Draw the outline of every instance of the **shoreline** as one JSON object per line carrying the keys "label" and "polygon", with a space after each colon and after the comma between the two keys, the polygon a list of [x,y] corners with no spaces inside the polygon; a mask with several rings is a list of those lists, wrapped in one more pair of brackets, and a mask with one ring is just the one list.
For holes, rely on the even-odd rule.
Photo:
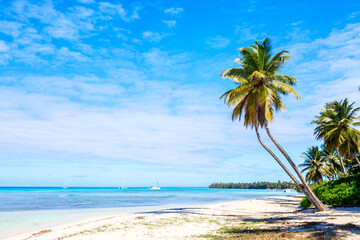
{"label": "shoreline", "polygon": [[[7,216],[11,216],[11,218],[19,219],[26,215],[27,219],[32,217],[33,221],[29,222],[25,222],[25,226],[22,227],[22,229],[12,231],[12,233],[5,234],[2,230],[0,224],[0,239],[11,239],[14,237],[29,233],[40,231],[45,228],[53,228],[61,225],[70,224],[75,222],[82,221],[88,219],[98,218],[116,215],[120,215],[133,214],[145,212],[156,211],[161,210],[165,208],[180,207],[186,207],[187,205],[181,205],[175,204],[177,205],[144,206],[130,207],[102,208],[69,209],[40,210],[22,211],[17,211],[1,212],[1,217],[5,219]],[[50,222],[44,223],[39,223],[38,226],[34,226],[40,221],[45,221],[50,218]],[[4,228],[9,227],[5,226]]]}
{"label": "shoreline", "polygon": [[[41,210],[43,209],[26,211],[9,211],[0,213],[0,239],[9,238],[17,235],[35,231],[39,231],[45,228],[50,228],[69,223],[82,220],[88,218],[98,217],[106,215],[117,215],[155,211],[172,208],[177,208],[196,207],[223,203],[240,201],[258,198],[259,199],[269,197],[265,195],[266,196],[251,196],[236,200],[232,197],[228,199],[224,198],[217,200],[203,202],[175,203],[169,203],[160,205],[127,207],[92,208],[74,209],[63,209]],[[292,194],[297,195],[294,191]]]}
{"label": "shoreline", "polygon": [[[39,224],[39,226],[26,226],[21,229],[13,231],[10,233],[4,234],[0,232],[0,238],[10,240],[28,238],[24,235],[32,236],[31,235],[49,228],[57,228],[63,226],[67,226],[75,224],[79,222],[96,220],[111,217],[125,216],[135,214],[145,214],[158,211],[165,211],[170,209],[193,208],[201,209],[202,208],[210,208],[222,204],[230,204],[258,199],[266,199],[272,197],[262,196],[261,197],[239,200],[219,201],[208,203],[199,203],[195,204],[191,203],[185,204],[171,204],[155,206],[120,207],[112,208],[98,208],[76,209],[35,210],[29,211],[18,211],[2,212],[4,218],[9,215],[18,215],[22,217],[24,214],[36,220],[44,220],[41,218],[50,218],[51,220],[45,224]],[[293,196],[297,198],[297,195]]]}
{"label": "shoreline", "polygon": [[[206,239],[201,236],[214,234],[223,227],[232,227],[243,224],[259,224],[255,227],[272,226],[299,232],[309,232],[309,228],[300,228],[307,224],[317,222],[316,229],[321,221],[321,229],[329,229],[326,225],[333,226],[341,224],[355,224],[359,229],[360,225],[360,208],[340,208],[325,212],[314,213],[313,210],[301,210],[299,203],[300,199],[296,196],[277,196],[245,200],[231,201],[215,203],[199,204],[164,206],[158,206],[153,209],[141,212],[131,213],[118,213],[114,212],[110,214],[99,211],[99,215],[83,218],[79,220],[69,220],[62,224],[57,224],[50,227],[44,227],[24,233],[4,238],[8,240],[57,239],[70,239],[74,240],[87,239],[190,239]],[[347,239],[358,239],[360,232],[342,230],[338,233]]]}

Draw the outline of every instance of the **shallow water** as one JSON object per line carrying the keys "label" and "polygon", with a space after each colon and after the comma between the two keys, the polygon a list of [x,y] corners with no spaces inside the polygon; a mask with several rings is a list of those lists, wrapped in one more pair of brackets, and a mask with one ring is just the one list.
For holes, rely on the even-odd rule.
{"label": "shallow water", "polygon": [[284,196],[298,194],[294,191],[288,192],[287,193],[281,190],[258,190],[236,189],[181,188],[162,188],[159,190],[150,190],[147,188],[130,188],[126,189],[110,188],[26,188],[15,187],[17,188],[2,187],[0,190],[0,239],[27,231],[43,228],[68,222],[80,220],[84,218],[102,215],[150,211],[165,208],[179,206],[185,206],[191,204],[211,203],[259,198],[273,196]]}
{"label": "shallow water", "polygon": [[151,206],[155,206],[171,204],[188,204],[205,203],[256,198],[258,197],[292,195],[297,193],[294,190],[289,193],[279,190],[259,190],[237,189],[219,189],[197,188],[162,188],[159,190],[150,190],[147,188],[130,188],[126,189],[110,188],[44,188],[2,187],[0,190],[0,212],[19,211],[50,210],[73,209],[105,208],[124,207]]}

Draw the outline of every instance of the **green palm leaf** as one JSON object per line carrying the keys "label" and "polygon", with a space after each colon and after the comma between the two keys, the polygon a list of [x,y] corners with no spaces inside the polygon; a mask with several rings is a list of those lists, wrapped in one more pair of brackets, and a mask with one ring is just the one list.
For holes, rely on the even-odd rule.
{"label": "green palm leaf", "polygon": [[234,60],[242,67],[238,68],[231,68],[224,71],[221,75],[224,78],[228,78],[241,85],[233,89],[224,93],[221,97],[229,107],[234,107],[232,118],[241,120],[241,117],[244,116],[244,125],[253,127],[258,126],[263,127],[268,122],[274,121],[274,112],[280,110],[285,111],[286,109],[282,102],[281,95],[293,94],[297,99],[301,99],[299,95],[291,86],[296,84],[296,79],[292,77],[277,73],[280,68],[290,56],[285,56],[286,50],[280,52],[272,56],[272,48],[270,38],[266,38],[261,43],[256,40],[253,46],[239,49],[241,58]]}

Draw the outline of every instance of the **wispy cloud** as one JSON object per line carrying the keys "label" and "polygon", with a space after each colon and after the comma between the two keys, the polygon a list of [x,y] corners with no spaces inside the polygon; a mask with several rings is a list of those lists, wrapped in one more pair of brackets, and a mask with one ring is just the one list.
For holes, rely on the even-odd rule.
{"label": "wispy cloud", "polygon": [[23,24],[16,22],[12,22],[4,20],[0,21],[0,32],[13,37],[18,37],[20,35]]}
{"label": "wispy cloud", "polygon": [[150,31],[146,31],[142,33],[142,35],[144,39],[149,41],[152,42],[158,42],[170,34],[164,33],[154,32]]}
{"label": "wispy cloud", "polygon": [[138,12],[141,8],[139,6],[135,7],[132,13],[130,14],[123,8],[122,4],[114,4],[107,2],[100,2],[99,5],[100,11],[104,12],[112,15],[119,14],[121,18],[125,21],[129,22],[140,18]]}
{"label": "wispy cloud", "polygon": [[176,20],[163,20],[164,25],[165,24],[170,28],[174,27],[176,24]]}
{"label": "wispy cloud", "polygon": [[296,21],[298,22],[293,22],[289,25],[293,26],[297,26],[303,23],[301,22],[303,21]]}
{"label": "wispy cloud", "polygon": [[96,1],[92,0],[76,0],[80,3],[87,4],[93,3]]}
{"label": "wispy cloud", "polygon": [[220,36],[215,36],[217,37],[212,37],[207,39],[205,42],[208,45],[212,48],[219,49],[220,49],[224,48],[228,46],[230,42],[230,39],[225,38]]}
{"label": "wispy cloud", "polygon": [[[219,117],[217,112],[224,108],[216,98],[193,85],[181,86],[171,82],[141,81],[135,87],[129,88],[114,95],[114,87],[105,88],[103,79],[95,80],[76,77],[72,79],[25,77],[22,82],[31,93],[26,93],[10,88],[1,88],[0,92],[8,100],[1,102],[1,122],[0,127],[3,133],[0,137],[0,145],[6,143],[8,149],[4,155],[8,158],[22,158],[26,157],[52,159],[75,159],[98,158],[103,159],[187,165],[192,164],[206,164],[219,160],[226,155],[224,151],[230,152],[232,139],[226,136],[233,131],[229,129],[231,124],[226,117]],[[115,108],[104,105],[99,106],[77,103],[63,96],[78,96],[82,91],[84,96],[94,97],[100,94],[107,101],[115,103]],[[176,112],[170,107],[175,101],[177,105]],[[22,145],[21,153],[13,150]],[[207,152],[212,152],[212,156],[208,156]],[[97,81],[103,82],[98,86]],[[71,93],[78,90],[78,94]],[[217,106],[222,106],[217,111]],[[238,134],[233,132],[234,136]]]}
{"label": "wispy cloud", "polygon": [[356,18],[360,15],[360,11],[356,11],[350,14],[349,15],[348,17],[349,19]]}
{"label": "wispy cloud", "polygon": [[173,15],[178,15],[184,12],[184,9],[179,7],[170,7],[172,8],[165,9],[164,12],[165,13]]}
{"label": "wispy cloud", "polygon": [[[6,10],[9,14],[7,20],[0,20],[0,32],[12,37],[6,40],[2,45],[6,53],[0,57],[0,63],[4,65],[12,61],[18,63],[27,63],[38,68],[47,64],[51,67],[55,67],[66,66],[62,64],[70,61],[89,62],[89,56],[102,58],[108,54],[106,49],[94,50],[99,47],[92,47],[87,44],[83,43],[84,40],[99,33],[108,27],[109,21],[121,19],[126,22],[130,22],[139,18],[138,13],[140,6],[135,6],[131,10],[127,10],[120,4],[113,4],[106,2],[102,2],[86,6],[73,6],[60,10],[50,1],[34,3],[23,1],[14,1]],[[120,40],[127,41],[130,32],[124,28],[114,27],[113,29],[107,30],[109,35],[115,33]],[[62,40],[66,40],[70,44],[54,44],[53,39]],[[162,37],[155,34],[152,38],[152,41]]]}
{"label": "wispy cloud", "polygon": [[262,37],[266,36],[266,31],[265,33],[262,29],[264,25],[258,25],[254,26],[247,24],[249,23],[244,23],[241,25],[236,25],[235,27],[234,34],[237,39],[240,39],[237,41],[241,42],[245,42],[252,41],[260,37]]}
{"label": "wispy cloud", "polygon": [[187,76],[185,70],[189,69],[191,65],[190,59],[191,59],[190,55],[186,53],[172,53],[169,51],[164,51],[157,48],[153,48],[146,52],[142,53],[142,57],[146,65],[150,67],[152,73],[156,76],[164,76],[168,78],[181,79],[185,78]]}

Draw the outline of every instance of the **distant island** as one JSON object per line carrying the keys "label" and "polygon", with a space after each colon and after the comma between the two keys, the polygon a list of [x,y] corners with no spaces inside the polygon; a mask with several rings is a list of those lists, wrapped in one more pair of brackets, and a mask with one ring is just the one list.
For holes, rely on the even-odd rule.
{"label": "distant island", "polygon": [[277,182],[263,182],[243,183],[214,183],[209,186],[209,188],[226,189],[293,189],[295,188],[295,184],[291,182],[281,182],[280,180]]}

